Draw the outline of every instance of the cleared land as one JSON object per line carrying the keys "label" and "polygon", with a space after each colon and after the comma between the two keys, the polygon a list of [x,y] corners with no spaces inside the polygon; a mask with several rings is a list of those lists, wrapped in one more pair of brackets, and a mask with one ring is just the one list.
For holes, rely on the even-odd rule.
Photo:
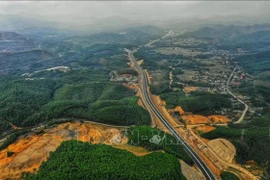
{"label": "cleared land", "polygon": [[[55,151],[58,146],[64,141],[75,139],[85,142],[100,143],[108,144],[112,144],[122,146],[122,144],[126,144],[127,140],[122,138],[122,134],[119,129],[107,126],[100,125],[89,123],[83,123],[77,122],[75,123],[64,123],[53,127],[49,129],[45,129],[44,132],[34,133],[30,133],[26,135],[20,136],[18,140],[0,152],[0,179],[6,179],[10,178],[14,179],[18,179],[23,171],[29,172],[33,172],[39,168],[42,162],[47,159],[51,151]],[[135,152],[139,149],[138,154],[144,155],[140,153],[148,151],[140,147],[141,148],[134,147],[134,148],[123,146],[123,148],[128,150],[132,149],[131,152]],[[12,152],[13,154],[7,158],[8,152]]]}
{"label": "cleared land", "polygon": [[232,163],[235,155],[236,153],[236,149],[233,144],[228,141],[229,140],[219,138],[217,139],[211,140],[208,144],[216,153],[220,158],[227,162]]}
{"label": "cleared land", "polygon": [[181,116],[183,120],[184,120],[187,125],[204,124],[224,124],[230,122],[231,120],[225,116],[219,115],[213,115],[206,117],[208,116],[196,115],[190,114],[186,114]]}

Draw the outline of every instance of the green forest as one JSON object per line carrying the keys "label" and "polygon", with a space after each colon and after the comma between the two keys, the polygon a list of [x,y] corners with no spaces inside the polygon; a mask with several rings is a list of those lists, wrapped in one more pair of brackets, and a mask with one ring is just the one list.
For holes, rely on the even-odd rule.
{"label": "green forest", "polygon": [[19,77],[14,77],[8,80],[1,78],[0,81],[0,91],[2,92],[0,96],[0,129],[2,132],[12,128],[9,123],[11,123],[19,127],[29,127],[55,119],[60,118],[77,118],[90,120],[105,123],[119,125],[137,125],[150,124],[150,114],[137,104],[138,98],[134,96],[135,92],[119,83],[112,83],[108,82],[108,77],[104,78],[100,72],[89,70],[76,70],[66,73],[58,73],[60,78],[37,79],[31,80],[26,80]]}
{"label": "green forest", "polygon": [[235,174],[228,172],[222,172],[221,175],[221,179],[224,180],[239,180],[239,179]]}
{"label": "green forest", "polygon": [[240,93],[247,96],[250,96],[252,104],[255,106],[260,107],[267,107],[267,104],[265,103],[270,103],[270,93],[269,95],[270,88],[267,84],[266,82],[265,85],[261,84],[257,84],[245,82],[244,82],[240,84],[239,87],[233,89],[234,92]]}
{"label": "green forest", "polygon": [[[175,137],[156,128],[152,128],[148,126],[136,126],[134,127],[130,127],[128,130],[128,136],[129,140],[128,143],[132,145],[139,146],[141,146],[147,149],[152,151],[157,150],[163,150],[167,153],[171,154],[180,159],[181,159],[192,166],[193,162],[189,155],[187,154],[182,145],[177,141]],[[154,136],[158,136],[162,139],[161,140],[157,145],[157,143],[153,143],[152,139]]]}
{"label": "green forest", "polygon": [[37,179],[48,179],[52,180],[65,179],[123,179],[123,180],[130,179],[178,179],[184,180],[185,178],[181,173],[181,168],[178,159],[168,153],[156,152],[140,157],[136,156],[129,151],[117,149],[107,145],[94,145],[73,140],[64,142],[58,147],[56,151],[51,153],[47,162],[43,162],[36,174],[25,174],[24,179],[32,180]]}
{"label": "green forest", "polygon": [[207,93],[199,92],[194,92],[190,93],[190,96],[185,96],[184,92],[183,91],[179,91],[177,92],[172,92],[164,93],[160,95],[162,99],[166,101],[166,106],[169,110],[170,109],[174,108],[179,105],[180,106],[184,109],[184,111],[195,113],[210,114],[222,108],[227,108],[231,107],[231,103],[228,97],[224,95]]}
{"label": "green forest", "polygon": [[255,54],[245,55],[239,56],[234,59],[234,61],[240,62],[243,67],[251,74],[256,74],[260,73],[264,71],[269,71],[270,69],[270,51],[265,51],[267,52],[262,52]]}

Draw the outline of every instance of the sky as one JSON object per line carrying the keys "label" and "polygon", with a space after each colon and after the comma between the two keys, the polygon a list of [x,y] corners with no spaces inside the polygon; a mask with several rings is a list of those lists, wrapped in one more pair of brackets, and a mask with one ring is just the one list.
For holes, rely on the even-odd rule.
{"label": "sky", "polygon": [[152,18],[159,18],[182,17],[180,18],[199,17],[224,16],[238,15],[236,16],[254,16],[269,15],[270,2],[242,1],[235,2],[225,1],[152,1],[87,1],[39,1],[41,2],[25,1],[13,2],[2,1],[0,4],[0,13],[5,14],[14,14],[23,13],[34,16],[39,16],[49,18],[55,17],[62,18],[68,18],[76,20],[87,18],[114,16],[121,16],[133,18],[143,18],[147,17]]}
{"label": "sky", "polygon": [[[121,23],[129,25],[144,24],[166,27],[171,25],[167,23],[185,25],[189,26],[188,21],[193,25],[197,23],[208,23],[211,19],[211,23],[220,23],[223,21],[230,24],[232,20],[237,23],[240,21],[245,22],[242,24],[269,23],[270,17],[270,2],[264,1],[199,1],[146,1],[142,0],[138,1],[121,1],[17,1],[0,1],[0,22],[5,21],[6,15],[17,15],[17,17],[23,17],[32,18],[36,20],[42,20],[43,25],[47,23],[55,24],[59,28],[66,28],[66,29],[79,27],[88,29],[92,27],[104,28],[108,28],[107,26],[101,27],[105,24],[111,24],[118,25],[115,21],[111,21],[107,19],[106,23],[103,18],[110,17],[123,17],[129,19],[130,21],[123,19]],[[16,26],[17,20],[12,25],[8,26],[4,22],[4,27],[8,27],[8,28]]]}

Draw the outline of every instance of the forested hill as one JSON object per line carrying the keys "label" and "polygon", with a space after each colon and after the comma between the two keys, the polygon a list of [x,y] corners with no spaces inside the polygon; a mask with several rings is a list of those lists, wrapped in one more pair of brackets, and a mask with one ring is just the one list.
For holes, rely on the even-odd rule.
{"label": "forested hill", "polygon": [[239,62],[242,67],[244,67],[247,72],[251,74],[256,75],[259,73],[270,71],[270,51],[266,51],[266,52],[257,53],[255,54],[245,55],[239,56],[234,59],[234,61]]}
{"label": "forested hill", "polygon": [[186,178],[181,173],[181,169],[179,161],[172,155],[160,152],[156,152],[140,157],[138,157],[127,151],[118,149],[105,145],[93,145],[73,140],[62,143],[55,152],[51,153],[48,161],[43,163],[38,171],[36,175],[27,175],[25,179],[31,180],[38,179],[49,179],[53,180],[64,179],[117,179],[121,180],[134,179],[161,179],[182,180]]}

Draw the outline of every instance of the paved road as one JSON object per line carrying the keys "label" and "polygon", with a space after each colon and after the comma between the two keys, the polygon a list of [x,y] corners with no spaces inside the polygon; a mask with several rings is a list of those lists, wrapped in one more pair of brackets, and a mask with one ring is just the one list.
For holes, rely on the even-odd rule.
{"label": "paved road", "polygon": [[133,54],[133,53],[137,51],[138,49],[133,50],[133,51],[126,49],[126,51],[128,54],[129,59],[133,62],[134,66],[140,75],[141,76],[142,84],[142,94],[146,100],[148,105],[152,108],[151,109],[155,115],[159,118],[164,125],[177,139],[183,146],[186,151],[194,161],[201,170],[203,173],[206,179],[211,180],[213,180],[217,178],[215,176],[207,166],[193,150],[181,137],[167,121],[158,110],[155,106],[150,97],[148,89],[148,79],[146,73],[138,64]]}
{"label": "paved road", "polygon": [[235,98],[241,103],[245,106],[245,108],[243,112],[242,113],[242,114],[239,119],[235,122],[234,123],[234,124],[238,124],[242,122],[243,121],[246,114],[248,110],[249,106],[233,94],[229,89],[229,84],[232,78],[234,73],[237,68],[238,67],[235,67],[230,76],[226,84],[226,88],[227,92]]}

